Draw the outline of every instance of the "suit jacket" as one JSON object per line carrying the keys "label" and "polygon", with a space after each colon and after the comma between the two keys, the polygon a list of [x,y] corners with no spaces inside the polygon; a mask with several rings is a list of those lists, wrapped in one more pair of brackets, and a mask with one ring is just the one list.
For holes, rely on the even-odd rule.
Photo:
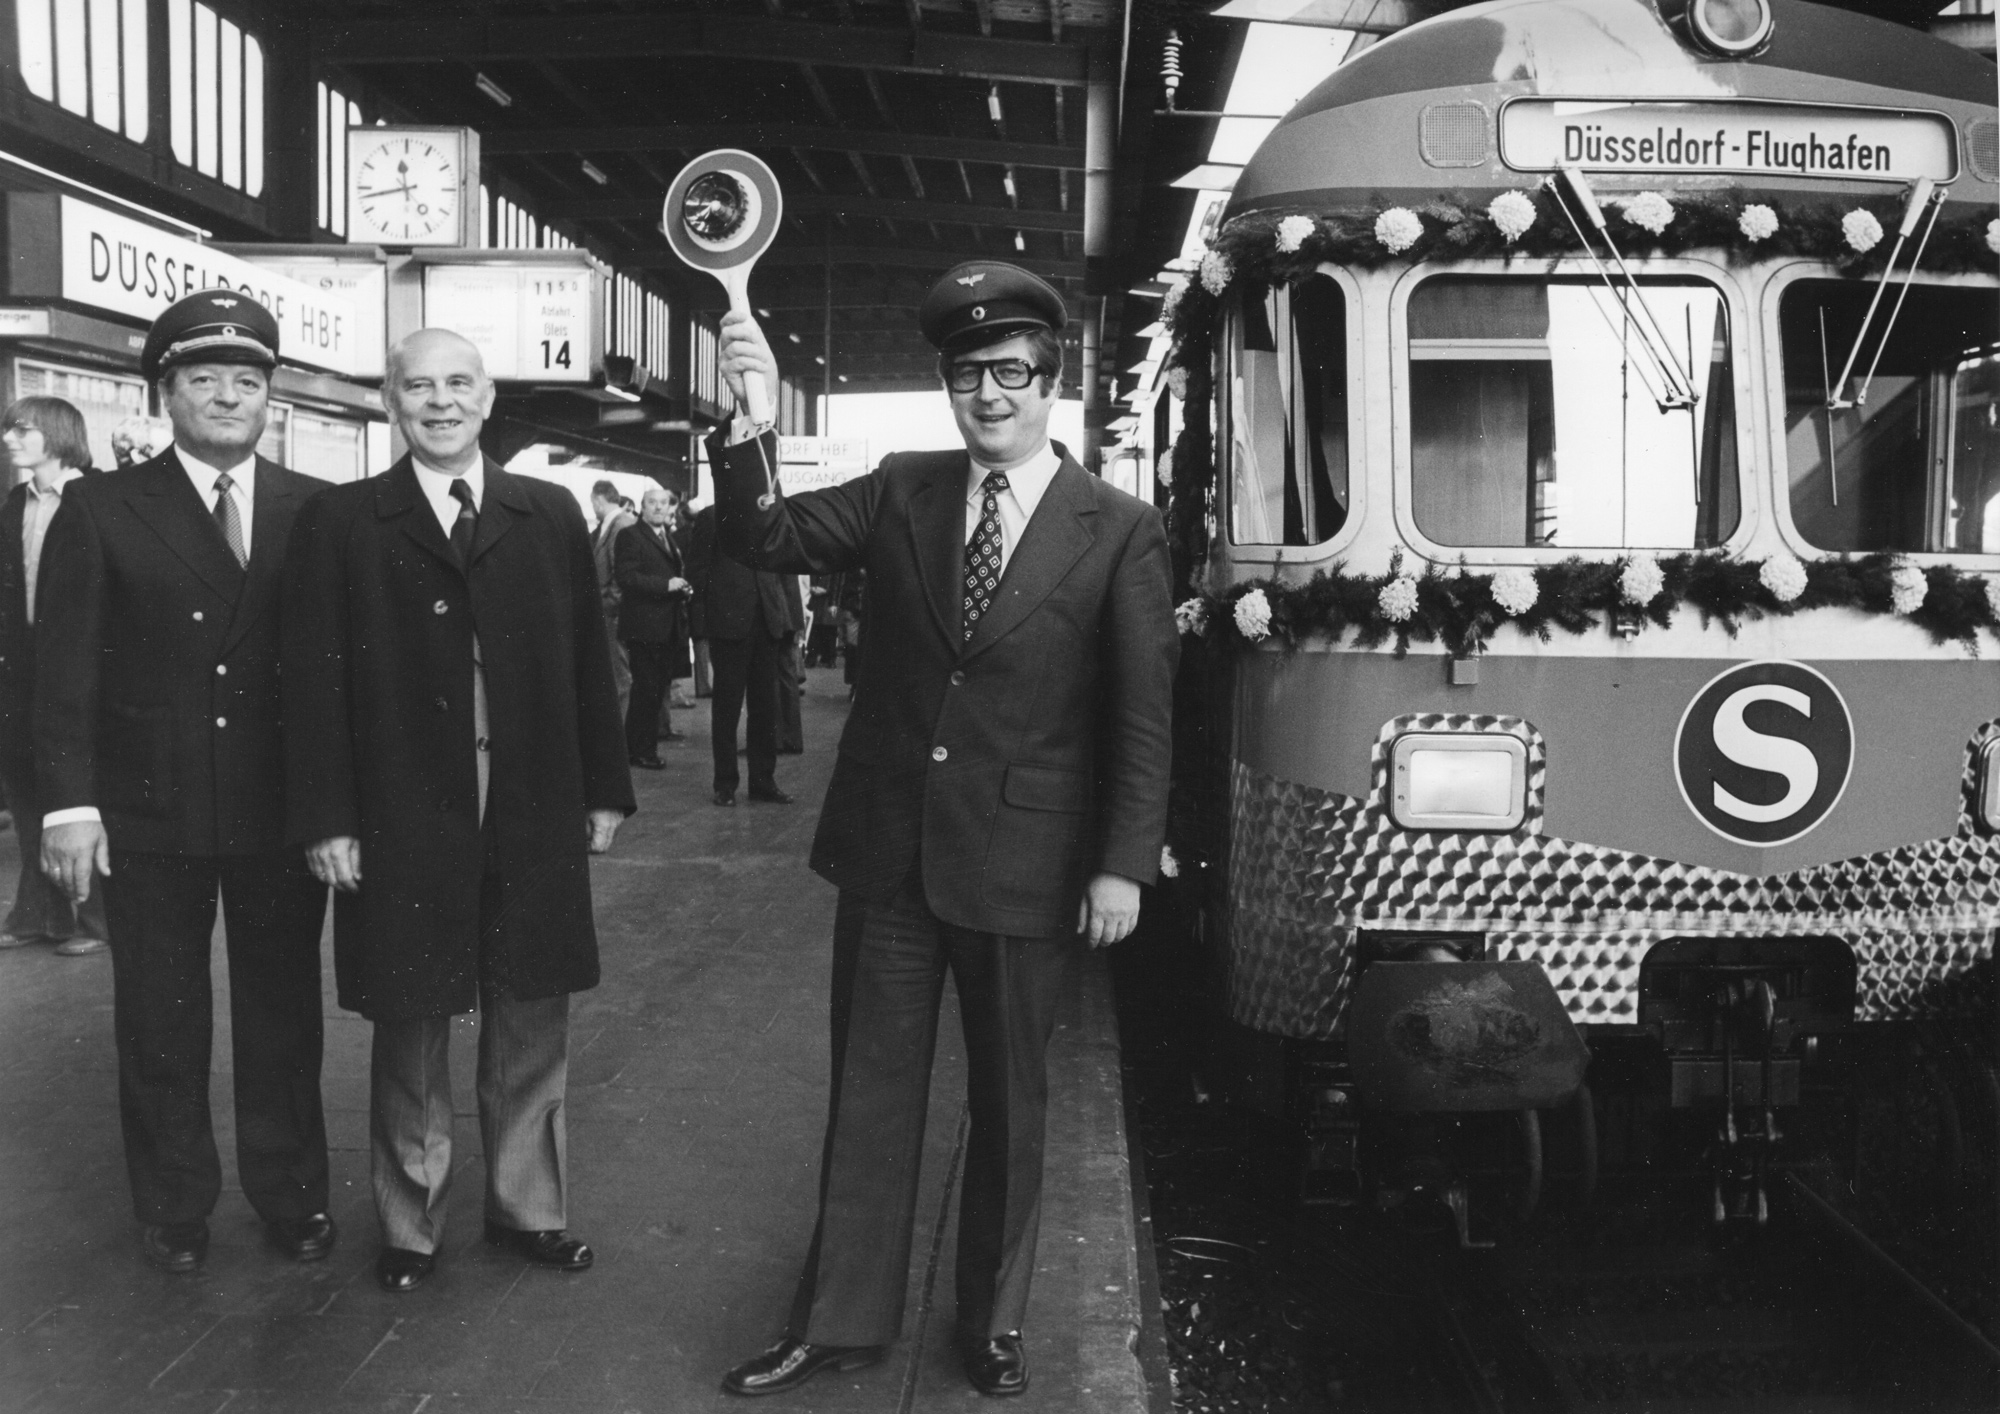
{"label": "suit jacket", "polygon": [[[381,476],[330,488],[309,502],[294,531],[285,585],[287,636],[284,654],[290,842],[301,845],[340,835],[359,838],[364,882],[358,894],[336,893],[335,960],[339,1003],[376,1021],[445,1015],[474,1009],[482,952],[514,995],[527,1000],[588,988],[599,980],[585,826],[587,809],[635,809],[588,530],[572,496],[560,486],[510,475],[489,459],[470,568],[462,570],[406,456]],[[475,635],[482,658],[488,699],[491,774],[485,821],[479,813],[473,697]]]}
{"label": "suit jacket", "polygon": [[840,887],[886,902],[920,860],[928,906],[943,921],[982,931],[1039,938],[1072,931],[1082,884],[1099,871],[1152,882],[1165,834],[1174,672],[1178,656],[1165,532],[1157,510],[1086,473],[1062,451],[1062,463],[1009,561],[993,605],[964,641],[960,622],[969,457],[961,452],[893,455],[867,477],[757,507],[763,485],[753,446],[726,447],[714,438],[721,545],[766,569],[815,573],[867,570],[868,612],[851,708],[813,848],[812,868]]}
{"label": "suit jacket", "polygon": [[738,641],[749,637],[759,609],[766,632],[775,638],[804,629],[803,611],[794,581],[764,568],[752,569],[741,555],[732,555],[718,544],[716,507],[710,505],[694,516],[690,531],[688,556],[706,638]]}
{"label": "suit jacket", "polygon": [[619,640],[628,643],[684,643],[689,637],[687,607],[693,589],[675,590],[667,588],[673,578],[689,579],[683,544],[671,529],[663,542],[650,526],[637,521],[621,530],[616,537],[615,556],[617,583],[622,596],[618,629]]}
{"label": "suit jacket", "polygon": [[240,567],[172,448],[144,463],[71,482],[45,538],[35,628],[34,736],[44,810],[97,806],[114,848],[171,854],[240,855],[271,851],[283,837],[285,786],[280,728],[280,580],[291,523],[309,496],[327,484],[257,457],[249,565]]}
{"label": "suit jacket", "polygon": [[24,553],[22,538],[27,483],[18,484],[0,503],[0,752],[23,756],[32,753],[31,727],[34,674],[33,634],[26,618]]}
{"label": "suit jacket", "polygon": [[625,528],[637,522],[638,517],[622,509],[593,531],[592,546],[595,569],[605,611],[608,615],[617,613],[621,600],[621,592],[616,582],[614,550],[617,535]]}

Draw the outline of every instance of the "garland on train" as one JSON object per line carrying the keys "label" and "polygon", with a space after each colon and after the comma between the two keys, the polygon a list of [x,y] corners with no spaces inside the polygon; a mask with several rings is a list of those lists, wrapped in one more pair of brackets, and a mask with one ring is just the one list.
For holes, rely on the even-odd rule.
{"label": "garland on train", "polygon": [[[1268,580],[1233,587],[1224,597],[1197,593],[1178,610],[1183,632],[1242,645],[1274,636],[1286,643],[1354,631],[1361,647],[1436,641],[1458,656],[1476,653],[1505,622],[1547,640],[1553,628],[1581,634],[1611,616],[1622,631],[1669,624],[1682,603],[1734,633],[1740,622],[1828,606],[1908,616],[1941,643],[1954,640],[1975,651],[1981,628],[2000,633],[2000,581],[1945,566],[1920,568],[1887,554],[1802,563],[1788,556],[1757,564],[1713,554],[1635,555],[1610,563],[1583,560],[1483,574],[1433,564],[1417,575],[1402,569],[1400,553],[1387,576],[1353,575],[1336,566],[1300,586]],[[1418,205],[1325,214],[1262,212],[1236,218],[1223,228],[1193,275],[1169,291],[1162,314],[1174,344],[1168,362],[1172,392],[1187,405],[1182,433],[1158,471],[1167,486],[1178,583],[1192,586],[1205,559],[1213,477],[1209,348],[1226,295],[1234,287],[1260,288],[1304,279],[1324,262],[1360,267],[1515,255],[1551,259],[1585,251],[1553,194],[1538,190],[1505,192],[1485,203],[1446,196]],[[1902,220],[1901,204],[1891,198],[1845,207],[1821,204],[1787,210],[1715,196],[1644,193],[1604,203],[1628,255],[1664,255],[1716,248],[1745,259],[1787,255],[1824,259],[1854,277],[1879,269],[1889,254],[1884,234]],[[1920,266],[1941,273],[1990,270],[2000,249],[2000,219],[1941,214],[1921,249]]]}

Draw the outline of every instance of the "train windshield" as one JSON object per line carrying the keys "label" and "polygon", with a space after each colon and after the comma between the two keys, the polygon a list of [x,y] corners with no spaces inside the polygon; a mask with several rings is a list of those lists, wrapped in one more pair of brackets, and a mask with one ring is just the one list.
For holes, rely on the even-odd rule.
{"label": "train windshield", "polygon": [[1238,544],[1309,545],[1329,541],[1345,522],[1349,505],[1346,329],[1344,292],[1332,279],[1319,274],[1293,285],[1233,295],[1225,324],[1220,430],[1231,474],[1231,537]]}
{"label": "train windshield", "polygon": [[1443,276],[1424,282],[1409,300],[1409,415],[1414,520],[1426,538],[1445,546],[1692,549],[1724,543],[1738,524],[1740,503],[1730,330],[1722,294],[1708,283],[1683,279],[1644,279],[1645,306],[1596,279]]}
{"label": "train windshield", "polygon": [[1895,288],[1886,291],[1840,400],[1852,402],[1866,383],[1865,403],[1829,410],[1831,384],[1846,363],[1874,291],[1874,283],[1805,278],[1786,288],[1779,305],[1786,407],[1785,421],[1790,504],[1793,523],[1806,541],[1825,550],[2000,553],[2000,304],[1991,289],[1912,285],[1884,344],[1881,333],[1899,295]]}

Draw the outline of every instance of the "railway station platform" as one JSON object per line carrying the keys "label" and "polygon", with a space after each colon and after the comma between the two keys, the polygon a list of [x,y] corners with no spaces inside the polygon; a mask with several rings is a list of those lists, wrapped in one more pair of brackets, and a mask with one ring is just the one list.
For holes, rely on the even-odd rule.
{"label": "railway station platform", "polygon": [[[396,1297],[378,1289],[366,1143],[368,1025],[335,1008],[328,972],[325,1076],[339,1245],[326,1263],[294,1266],[261,1246],[262,1228],[235,1186],[223,953],[216,947],[216,1065],[212,1093],[226,1179],[205,1270],[191,1278],[157,1273],[140,1258],[119,1140],[108,958],[60,958],[39,945],[0,955],[0,1412],[24,1414],[660,1414],[746,1408],[717,1389],[723,1370],[775,1339],[810,1232],[826,1094],[829,937],[835,895],[803,863],[847,702],[837,671],[812,670],[805,703],[806,755],[780,758],[779,778],[797,805],[710,804],[708,702],[674,716],[689,738],[660,773],[637,772],[641,809],[594,872],[605,981],[573,1001],[569,1118],[572,1230],[597,1248],[595,1269],[574,1277],[531,1268],[481,1242],[470,1018],[453,1039],[458,1179],[437,1275],[417,1293]],[[1118,1036],[1101,957],[1063,1017],[1053,1049],[1051,1131],[1040,1259],[1027,1331],[1033,1386],[1012,1410],[1142,1414],[1147,1394],[1132,1348],[1140,1317],[1134,1214],[1120,1096]],[[759,1410],[882,1414],[983,1407],[961,1376],[950,1340],[955,1177],[962,1140],[962,1056],[955,1013],[943,1017],[905,1336],[884,1364],[762,1400]],[[16,835],[0,834],[0,878],[14,879]]]}

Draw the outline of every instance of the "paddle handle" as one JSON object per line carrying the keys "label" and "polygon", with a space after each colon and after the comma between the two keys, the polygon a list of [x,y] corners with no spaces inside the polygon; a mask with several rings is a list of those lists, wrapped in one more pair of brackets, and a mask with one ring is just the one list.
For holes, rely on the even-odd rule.
{"label": "paddle handle", "polygon": [[[760,372],[746,371],[743,376],[744,396],[747,414],[753,423],[762,425],[774,422],[768,392]],[[747,288],[751,262],[720,272],[719,276],[728,295],[732,312],[751,317]]]}

